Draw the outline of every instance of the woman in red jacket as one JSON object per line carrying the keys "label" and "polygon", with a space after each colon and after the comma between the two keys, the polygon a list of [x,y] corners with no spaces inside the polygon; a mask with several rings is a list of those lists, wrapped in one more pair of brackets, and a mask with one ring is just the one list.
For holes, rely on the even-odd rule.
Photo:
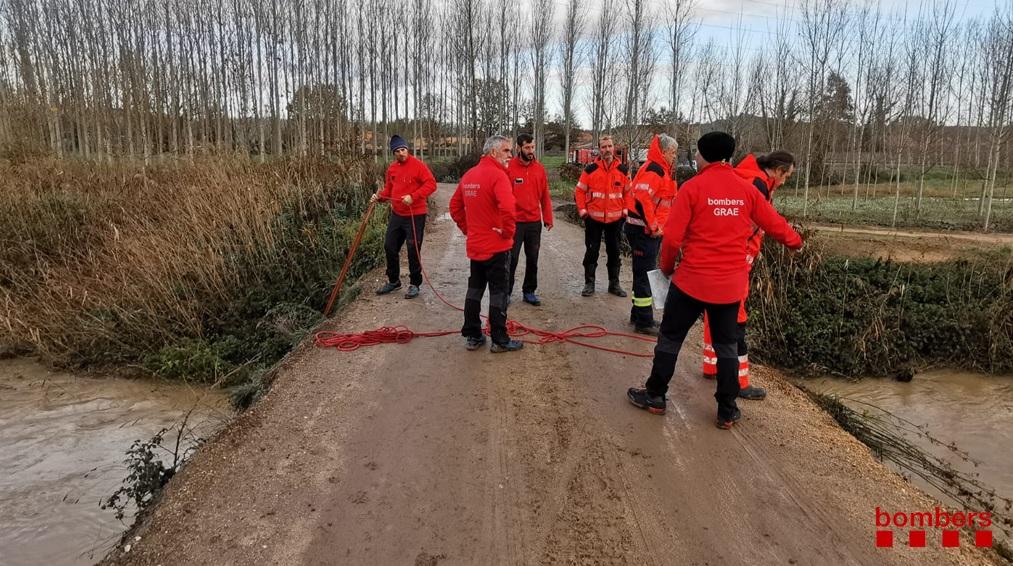
{"label": "woman in red jacket", "polygon": [[[717,426],[728,430],[741,416],[736,403],[739,387],[737,376],[737,316],[740,302],[747,292],[749,267],[746,261],[746,247],[755,223],[772,237],[794,250],[802,247],[802,239],[751,184],[738,175],[728,162],[734,153],[735,139],[727,133],[713,132],[701,137],[697,143],[698,174],[683,185],[676,198],[663,232],[660,269],[672,279],[667,297],[651,372],[644,388],[630,388],[627,395],[631,403],[654,414],[665,414],[665,397],[685,337],[702,312],[706,312],[717,358]],[[677,270],[674,262],[681,251],[682,259]]]}

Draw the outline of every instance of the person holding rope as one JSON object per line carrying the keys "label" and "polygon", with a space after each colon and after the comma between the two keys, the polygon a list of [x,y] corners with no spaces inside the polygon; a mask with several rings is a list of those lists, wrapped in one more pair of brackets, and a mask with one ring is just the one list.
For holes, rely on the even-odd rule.
{"label": "person holding rope", "polygon": [[[682,186],[665,226],[661,249],[660,270],[671,279],[650,374],[644,387],[627,389],[627,398],[634,405],[659,416],[666,412],[666,395],[684,339],[701,314],[706,311],[717,360],[717,427],[728,430],[742,416],[735,402],[739,391],[737,375],[738,309],[748,289],[749,266],[746,261],[746,249],[754,224],[792,250],[803,246],[802,239],[756,188],[737,174],[728,162],[734,153],[736,140],[725,132],[710,132],[697,141],[699,173]],[[682,259],[677,269],[676,260],[681,251]]]}
{"label": "person holding rope", "polygon": [[523,342],[510,339],[506,328],[510,269],[510,259],[516,228],[516,202],[507,173],[507,166],[512,156],[510,139],[495,134],[486,140],[483,147],[483,156],[477,165],[463,175],[449,205],[451,217],[466,237],[466,250],[470,263],[470,274],[464,308],[464,324],[460,333],[465,337],[467,350],[477,350],[485,344],[480,314],[483,295],[487,286],[490,294],[488,313],[492,353],[512,352],[522,349]]}
{"label": "person holding rope", "polygon": [[[738,174],[753,185],[768,202],[772,201],[773,192],[790,178],[795,170],[795,159],[791,153],[779,150],[757,157],[752,154],[746,156],[735,169]],[[738,371],[739,389],[739,398],[749,400],[763,400],[766,396],[766,389],[750,384],[748,350],[745,338],[748,317],[744,299],[740,305],[737,321],[739,329],[738,344],[739,367]],[[715,378],[717,374],[717,363],[705,313],[704,320],[703,374],[707,378]],[[760,252],[764,233],[760,227],[754,226],[751,236],[747,242],[746,261],[751,269]]]}
{"label": "person holding rope", "polygon": [[392,203],[384,244],[388,282],[375,292],[379,295],[387,294],[401,288],[400,273],[400,249],[407,241],[410,284],[404,298],[409,299],[417,297],[423,280],[421,263],[418,255],[421,249],[428,209],[427,198],[434,193],[437,187],[435,177],[425,163],[410,154],[407,142],[400,135],[394,135],[390,141],[390,148],[396,158],[387,169],[383,188],[371,197],[371,202],[382,200]]}

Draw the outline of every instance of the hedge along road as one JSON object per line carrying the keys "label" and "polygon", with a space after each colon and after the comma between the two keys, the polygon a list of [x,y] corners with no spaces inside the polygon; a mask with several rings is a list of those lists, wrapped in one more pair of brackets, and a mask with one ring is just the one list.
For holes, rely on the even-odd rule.
{"label": "hedge along road", "polygon": [[[928,548],[908,549],[900,532],[896,549],[875,549],[874,507],[904,511],[931,510],[937,503],[873,460],[870,453],[775,372],[759,369],[756,381],[771,390],[767,401],[742,404],[744,419],[730,432],[714,428],[714,384],[699,377],[699,329],[691,335],[672,388],[669,415],[659,418],[630,406],[625,398],[626,387],[642,382],[651,361],[564,345],[528,346],[520,353],[467,352],[460,337],[421,339],[402,346],[380,346],[347,353],[314,348],[308,340],[285,362],[271,392],[204,447],[168,487],[164,500],[130,538],[130,552],[118,548],[108,561],[124,564],[818,564],[990,563],[997,559],[972,547],[939,549],[939,532],[930,531]],[[514,301],[510,317],[541,327],[563,329],[584,321],[623,330],[630,302],[604,293],[581,299],[583,236],[580,228],[561,221],[543,239],[540,279],[541,308]],[[460,327],[462,315],[443,306],[427,288],[417,300],[371,294],[384,277],[379,270],[366,277],[362,297],[325,326],[347,332],[399,324],[421,331]],[[463,301],[468,270],[463,238],[444,211],[455,186],[442,184],[434,197],[436,213],[422,253],[434,282],[453,302]],[[649,350],[649,345],[617,339],[611,345]]]}

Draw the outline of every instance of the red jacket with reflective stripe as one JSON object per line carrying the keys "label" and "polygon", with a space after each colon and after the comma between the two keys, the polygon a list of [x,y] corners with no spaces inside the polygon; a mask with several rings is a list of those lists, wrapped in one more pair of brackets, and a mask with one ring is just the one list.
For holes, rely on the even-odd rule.
{"label": "red jacket with reflective stripe", "polygon": [[527,162],[517,156],[510,161],[507,169],[516,202],[517,213],[516,218],[517,222],[543,222],[547,225],[553,225],[552,206],[546,172],[542,164],[536,160]]}
{"label": "red jacket with reflective stripe", "polygon": [[490,156],[484,156],[477,165],[464,174],[450,202],[450,215],[466,237],[466,252],[470,259],[480,261],[487,260],[497,253],[512,249],[516,223],[515,201],[505,167]]}
{"label": "red jacket with reflective stripe", "polygon": [[625,216],[626,196],[629,190],[628,167],[617,159],[613,159],[611,164],[607,164],[600,158],[583,170],[574,192],[574,196],[578,211],[581,216],[587,214],[589,218],[604,223],[612,223],[620,220]]}
{"label": "red jacket with reflective stripe", "polygon": [[[435,178],[425,163],[410,154],[404,164],[395,160],[387,169],[384,186],[379,194],[381,198],[390,200],[393,212],[401,216],[424,215],[428,212],[426,199],[435,192],[437,187]],[[401,201],[406,195],[411,195],[413,202],[410,208]]]}
{"label": "red jacket with reflective stripe", "polygon": [[655,135],[648,150],[647,161],[639,170],[631,185],[627,198],[628,224],[642,226],[648,234],[665,227],[677,189],[676,183],[672,176],[671,168],[665,159],[660,147],[659,137]]}
{"label": "red jacket with reflective stripe", "polygon": [[[799,249],[803,240],[757,189],[741,178],[728,163],[712,163],[683,185],[675,201],[665,228],[661,248],[660,268],[665,274],[674,272],[673,282],[685,293],[701,301],[717,304],[728,304],[740,301],[747,296],[749,267],[746,261],[746,243],[752,232],[754,223],[789,248]],[[681,249],[683,259],[675,270],[675,260]]]}

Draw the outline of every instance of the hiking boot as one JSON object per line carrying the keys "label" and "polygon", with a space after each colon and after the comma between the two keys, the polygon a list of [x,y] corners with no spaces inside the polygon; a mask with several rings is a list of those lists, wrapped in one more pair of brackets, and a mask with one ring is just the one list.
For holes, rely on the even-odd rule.
{"label": "hiking boot", "polygon": [[517,351],[522,349],[524,345],[523,343],[517,340],[511,340],[505,344],[501,344],[493,343],[490,349],[491,353],[497,353],[510,352]]}
{"label": "hiking boot", "polygon": [[377,295],[382,295],[390,293],[393,291],[401,288],[401,284],[400,280],[395,282],[389,282],[385,284],[380,288],[376,292]]}
{"label": "hiking boot", "polygon": [[736,408],[733,414],[728,420],[724,418],[719,415],[715,423],[718,429],[728,430],[732,428],[735,423],[741,419],[741,411]]}
{"label": "hiking boot", "polygon": [[740,398],[748,400],[763,400],[766,396],[766,389],[750,385],[740,389],[738,396]]}
{"label": "hiking boot", "polygon": [[659,332],[659,323],[653,322],[649,325],[643,326],[639,325],[635,325],[634,332],[641,334],[652,336],[658,336]]}
{"label": "hiking boot", "polygon": [[646,389],[640,388],[629,388],[627,394],[628,399],[632,404],[653,414],[658,415],[664,415],[666,410],[666,399],[662,396],[654,396],[649,394]]}
{"label": "hiking boot", "polygon": [[472,337],[468,337],[466,340],[466,349],[470,351],[478,350],[484,346],[486,342],[486,340],[484,336],[478,338]]}
{"label": "hiking boot", "polygon": [[409,285],[408,289],[405,295],[405,299],[410,299],[418,297],[420,291],[418,285]]}
{"label": "hiking boot", "polygon": [[624,298],[628,296],[626,292],[622,289],[617,280],[616,282],[610,282],[608,289],[608,293],[612,294],[619,297]]}
{"label": "hiking boot", "polygon": [[540,300],[535,293],[523,293],[523,301],[534,306],[540,306]]}
{"label": "hiking boot", "polygon": [[585,285],[581,292],[581,296],[585,297],[589,297],[595,293],[595,284],[593,281],[585,282]]}

